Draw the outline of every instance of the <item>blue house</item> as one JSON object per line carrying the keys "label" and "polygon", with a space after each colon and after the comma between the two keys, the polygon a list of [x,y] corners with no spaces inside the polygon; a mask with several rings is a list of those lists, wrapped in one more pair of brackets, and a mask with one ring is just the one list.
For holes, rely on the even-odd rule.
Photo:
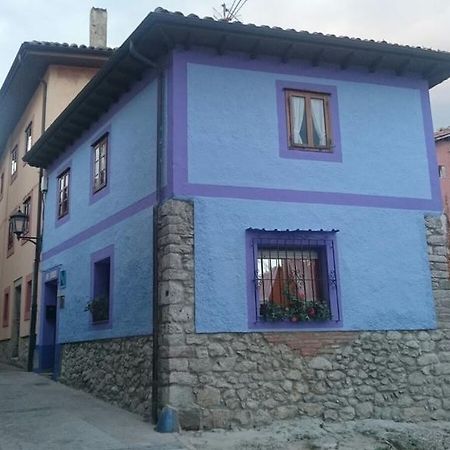
{"label": "blue house", "polygon": [[47,169],[42,267],[42,298],[38,352],[40,369],[53,369],[61,380],[143,414],[157,414],[166,403],[176,407],[185,428],[247,426],[306,415],[329,419],[374,418],[413,420],[450,418],[450,392],[446,386],[450,317],[445,232],[443,225],[428,90],[450,76],[450,57],[447,53],[385,43],[204,19],[158,9],[148,16],[25,156],[27,163]]}

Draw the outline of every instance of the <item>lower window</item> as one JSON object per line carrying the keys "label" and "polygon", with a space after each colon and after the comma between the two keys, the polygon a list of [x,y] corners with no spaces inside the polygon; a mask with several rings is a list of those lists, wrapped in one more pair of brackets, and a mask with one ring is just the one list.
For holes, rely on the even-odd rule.
{"label": "lower window", "polygon": [[249,229],[251,252],[251,276],[252,306],[251,310],[252,322],[262,324],[275,323],[294,326],[304,325],[311,326],[323,324],[334,324],[340,321],[336,260],[336,231],[270,231]]}
{"label": "lower window", "polygon": [[90,310],[92,317],[92,321],[94,324],[99,323],[109,322],[110,318],[110,282],[111,262],[110,257],[94,262],[94,276],[93,297],[90,303]]}

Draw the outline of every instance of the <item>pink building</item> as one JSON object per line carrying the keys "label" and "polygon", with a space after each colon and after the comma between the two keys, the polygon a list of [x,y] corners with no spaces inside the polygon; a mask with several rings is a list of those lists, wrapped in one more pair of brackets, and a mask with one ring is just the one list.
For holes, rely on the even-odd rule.
{"label": "pink building", "polygon": [[445,212],[449,218],[450,214],[450,127],[449,127],[438,130],[434,135],[435,139],[439,174],[442,199]]}

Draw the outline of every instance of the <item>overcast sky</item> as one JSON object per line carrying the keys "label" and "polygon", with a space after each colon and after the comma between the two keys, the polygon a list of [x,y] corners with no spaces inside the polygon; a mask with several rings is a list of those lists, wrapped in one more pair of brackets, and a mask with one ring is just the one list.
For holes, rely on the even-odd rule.
{"label": "overcast sky", "polygon": [[[249,23],[273,25],[289,28],[372,39],[450,51],[450,1],[445,0],[248,0],[240,13],[240,20]],[[218,11],[223,0],[162,0],[158,2],[149,0],[94,0],[49,0],[0,0],[0,82],[2,83],[22,42],[33,40],[88,44],[89,11],[92,6],[108,8],[108,45],[114,47],[119,46],[137,26],[149,12],[160,6],[172,11],[176,10],[201,16],[213,16],[215,7]],[[431,91],[432,110],[435,129],[450,125],[450,82],[445,82]]]}

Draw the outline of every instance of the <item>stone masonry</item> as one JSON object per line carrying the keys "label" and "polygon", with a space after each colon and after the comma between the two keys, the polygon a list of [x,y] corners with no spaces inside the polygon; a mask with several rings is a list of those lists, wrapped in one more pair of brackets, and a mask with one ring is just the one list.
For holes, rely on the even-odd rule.
{"label": "stone masonry", "polygon": [[59,381],[92,394],[111,403],[115,404],[128,410],[149,417],[151,409],[152,363],[153,340],[151,336],[141,336],[137,337],[109,339],[76,343],[64,344],[61,353],[61,372]]}
{"label": "stone masonry", "polygon": [[237,425],[247,427],[269,423],[275,419],[285,419],[303,416],[319,417],[329,420],[350,420],[354,418],[376,418],[408,421],[437,420],[450,420],[450,286],[447,262],[446,225],[444,218],[432,216],[425,219],[434,294],[439,325],[438,330],[370,332],[227,333],[211,334],[195,334],[194,314],[194,237],[193,204],[185,201],[169,200],[161,206],[159,213],[159,310],[161,323],[159,336],[160,354],[160,378],[159,397],[160,407],[168,404],[178,409],[182,425],[186,428],[227,428]]}
{"label": "stone masonry", "polygon": [[12,350],[11,345],[11,340],[6,340],[0,341],[0,361],[17,366],[22,368],[26,368],[27,366],[28,357],[29,337],[20,337],[19,342],[18,357],[11,357]]}

